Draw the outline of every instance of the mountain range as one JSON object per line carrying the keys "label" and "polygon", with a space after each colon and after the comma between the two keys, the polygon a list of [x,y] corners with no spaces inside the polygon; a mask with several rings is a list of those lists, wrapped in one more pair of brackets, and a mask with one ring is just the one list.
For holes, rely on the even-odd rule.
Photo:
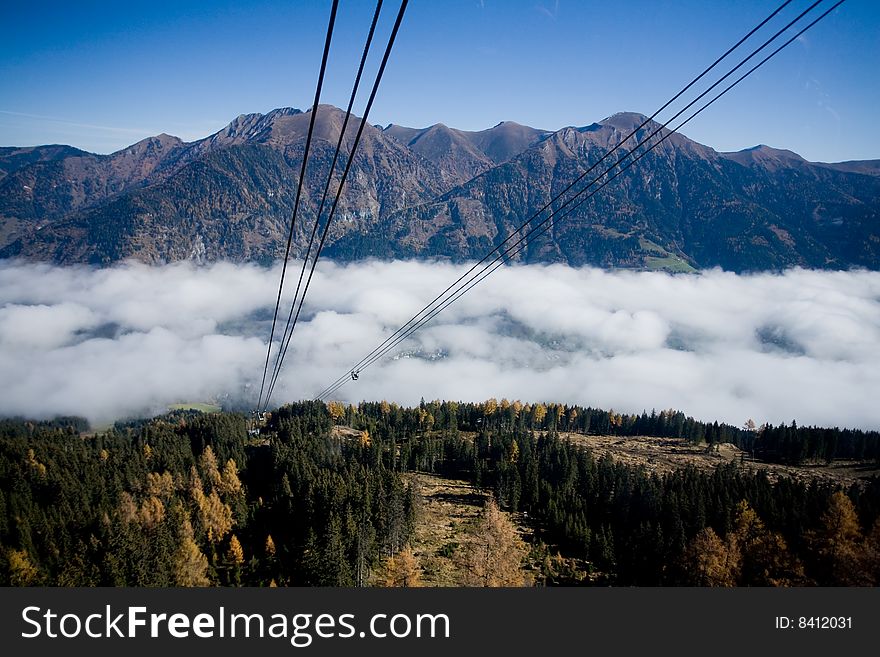
{"label": "mountain range", "polygon": [[[60,145],[0,148],[0,257],[67,263],[107,265],[129,257],[153,264],[186,259],[270,262],[282,256],[293,208],[310,113],[285,107],[265,114],[241,115],[216,134],[190,143],[162,133],[107,156]],[[676,133],[564,219],[554,219],[544,235],[527,240],[512,260],[683,271],[718,266],[735,271],[772,270],[793,266],[880,269],[880,160],[833,163],[809,162],[793,152],[762,146],[725,154]],[[624,112],[586,126],[547,131],[506,121],[484,131],[468,132],[438,124],[425,128],[366,125],[328,240],[325,256],[344,261],[363,258],[428,257],[461,260],[481,257],[646,119],[643,115]],[[303,254],[344,118],[342,110],[322,104],[318,111],[299,218],[294,230],[293,255]],[[650,121],[626,145],[630,147],[660,126]],[[348,150],[361,119],[352,118],[343,142]],[[348,159],[344,150],[338,172]]]}

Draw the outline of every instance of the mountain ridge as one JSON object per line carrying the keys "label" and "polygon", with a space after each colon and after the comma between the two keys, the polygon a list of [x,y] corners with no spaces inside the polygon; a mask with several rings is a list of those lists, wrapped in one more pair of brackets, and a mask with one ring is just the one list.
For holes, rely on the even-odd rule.
{"label": "mountain ridge", "polygon": [[[279,108],[267,113],[241,114],[215,134],[190,143],[162,133],[105,156],[61,145],[0,149],[0,257],[107,265],[126,257],[151,262],[223,259],[269,261],[282,255],[310,114],[294,108]],[[530,243],[513,260],[684,271],[715,266],[741,271],[795,266],[880,269],[880,160],[815,164],[790,151],[760,145],[732,153],[720,152],[676,133],[563,221],[555,220],[546,235]],[[486,130],[467,132],[438,123],[424,128],[367,125],[328,240],[327,255],[343,260],[367,257],[440,257],[458,260],[481,257],[647,118],[637,112],[619,112],[595,123],[546,131],[505,120]],[[340,109],[324,104],[318,110],[301,211],[294,235],[294,255],[301,255],[345,115]],[[652,120],[604,164],[612,164],[660,126]],[[362,119],[352,116],[343,143],[347,150]]]}

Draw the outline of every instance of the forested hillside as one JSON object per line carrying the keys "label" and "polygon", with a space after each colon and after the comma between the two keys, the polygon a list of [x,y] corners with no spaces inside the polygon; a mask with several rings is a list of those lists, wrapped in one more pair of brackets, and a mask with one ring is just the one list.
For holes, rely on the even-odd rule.
{"label": "forested hillside", "polygon": [[3,422],[0,452],[0,541],[3,547],[3,582],[14,584],[169,586],[240,585],[352,585],[364,582],[368,569],[377,567],[382,557],[400,551],[412,530],[412,502],[399,477],[368,444],[345,445],[330,437],[330,417],[323,406],[302,405],[273,415],[272,441],[249,440],[244,417],[230,414],[206,415],[178,413],[147,422],[124,425],[100,436],[82,437],[70,424]]}
{"label": "forested hillside", "polygon": [[[223,585],[332,585],[412,584],[418,581],[418,556],[409,549],[419,517],[418,493],[406,472],[420,471],[471,482],[488,492],[499,508],[531,528],[531,546],[519,556],[537,583],[641,585],[867,585],[880,583],[880,481],[875,477],[849,487],[778,477],[733,461],[709,471],[689,467],[662,474],[600,457],[562,437],[559,432],[676,436],[697,442],[736,441],[780,460],[878,459],[878,433],[787,427],[748,429],[699,422],[673,411],[632,416],[576,407],[489,400],[481,404],[433,402],[406,409],[383,401],[350,406],[312,402],[283,407],[273,414],[258,435],[248,432],[246,419],[239,414],[178,412],[150,420],[122,423],[107,432],[88,433],[82,421],[67,417],[52,422],[2,421],[0,429],[0,582],[7,584],[174,586]],[[490,503],[481,526],[498,525],[498,510]]]}

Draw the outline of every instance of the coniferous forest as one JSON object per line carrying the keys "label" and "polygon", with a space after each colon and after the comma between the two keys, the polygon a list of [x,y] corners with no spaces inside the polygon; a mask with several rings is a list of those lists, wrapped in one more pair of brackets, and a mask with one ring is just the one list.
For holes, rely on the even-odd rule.
{"label": "coniferous forest", "polygon": [[[409,409],[382,401],[351,406],[306,401],[277,409],[256,432],[242,414],[177,411],[154,419],[117,423],[111,430],[92,432],[81,418],[38,422],[14,419],[0,420],[0,583],[8,585],[137,586],[410,585],[418,580],[418,565],[411,548],[420,514],[419,493],[409,475],[415,471],[468,482],[489,494],[484,521],[497,527],[502,511],[531,528],[528,548],[508,550],[537,585],[880,585],[880,479],[874,477],[849,486],[778,476],[728,461],[709,471],[687,466],[665,474],[598,456],[566,439],[568,433],[682,438],[698,444],[732,443],[763,461],[793,465],[849,459],[875,463],[880,457],[880,435],[874,432],[791,426],[740,427],[700,422],[674,411],[628,415],[588,408],[488,400],[484,403],[426,402]],[[511,582],[483,574],[465,583]]]}

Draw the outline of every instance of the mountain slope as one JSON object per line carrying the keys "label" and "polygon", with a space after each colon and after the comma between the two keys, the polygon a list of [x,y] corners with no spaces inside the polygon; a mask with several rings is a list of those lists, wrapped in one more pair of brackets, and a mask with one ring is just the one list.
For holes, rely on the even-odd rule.
{"label": "mountain slope", "polygon": [[86,155],[86,152],[69,146],[61,145],[47,145],[32,147],[0,147],[0,181],[6,176],[28,165],[40,162],[54,161],[68,157]]}
{"label": "mountain slope", "polygon": [[512,158],[527,149],[549,133],[512,122],[506,121],[486,130],[475,132],[464,131],[450,128],[440,123],[422,129],[410,128],[391,124],[383,130],[439,167],[446,179],[454,184],[460,184],[489,169]]}
{"label": "mountain slope", "polygon": [[[5,245],[1,255],[47,258],[60,263],[79,262],[107,264],[130,256],[151,263],[191,258],[213,260],[225,258],[268,260],[282,255],[292,211],[310,114],[292,110],[278,110],[267,115],[242,115],[216,135],[183,147],[147,187],[133,187],[94,206],[84,206],[58,220],[44,212],[44,221]],[[353,229],[368,231],[382,217],[413,203],[425,202],[443,191],[442,179],[435,167],[375,128],[367,124],[330,236]],[[344,116],[340,110],[323,105],[319,110],[294,243],[294,254],[300,253],[307,242]],[[344,141],[351,143],[361,119],[352,119]],[[337,166],[337,182],[347,158],[342,155]]]}
{"label": "mountain slope", "polygon": [[[241,116],[214,135],[190,144],[162,134],[105,157],[59,146],[0,150],[0,257],[107,264],[130,256],[148,262],[194,259],[270,260],[281,256],[292,211],[310,113],[288,108]],[[859,266],[880,270],[880,168],[876,162],[812,163],[791,152],[764,146],[724,154],[675,134],[564,219],[556,218],[544,236],[529,239],[514,260],[685,270],[716,266],[738,271],[801,266],[837,268]],[[645,119],[641,114],[621,113],[585,127],[569,127],[550,133],[506,121],[481,132],[459,131],[440,124],[423,129],[367,126],[328,240],[327,255],[343,260],[367,257],[413,257],[478,258],[539,209]],[[319,108],[293,253],[303,252],[345,113],[329,105]],[[343,143],[349,148],[360,120],[352,119]],[[638,132],[638,140],[659,127],[652,122]],[[626,153],[621,148],[597,172]]]}
{"label": "mountain slope", "polygon": [[437,166],[450,187],[464,182],[492,167],[494,162],[471,143],[462,131],[451,129],[441,123],[419,130],[390,126],[385,131],[412,150]]}
{"label": "mountain slope", "polygon": [[469,140],[496,164],[502,163],[521,153],[551,133],[550,132],[529,127],[510,121],[504,121],[491,128],[482,131],[466,133]]}
{"label": "mountain slope", "polygon": [[[880,179],[809,162],[789,152],[762,147],[736,154],[723,154],[675,134],[563,220],[553,222],[545,235],[525,242],[524,252],[515,257],[528,262],[562,261],[577,265],[656,267],[680,270],[717,266],[735,270],[770,269],[798,265],[816,267],[846,267],[854,265],[876,268],[880,265]],[[390,218],[379,234],[393,236],[384,255],[479,257],[533,214],[646,118],[625,112],[585,128],[565,128],[506,163],[485,172],[433,202],[407,209]],[[640,140],[660,126],[649,124],[635,136]],[[347,252],[346,236],[334,249],[340,254]],[[619,150],[602,168],[623,155]]]}

